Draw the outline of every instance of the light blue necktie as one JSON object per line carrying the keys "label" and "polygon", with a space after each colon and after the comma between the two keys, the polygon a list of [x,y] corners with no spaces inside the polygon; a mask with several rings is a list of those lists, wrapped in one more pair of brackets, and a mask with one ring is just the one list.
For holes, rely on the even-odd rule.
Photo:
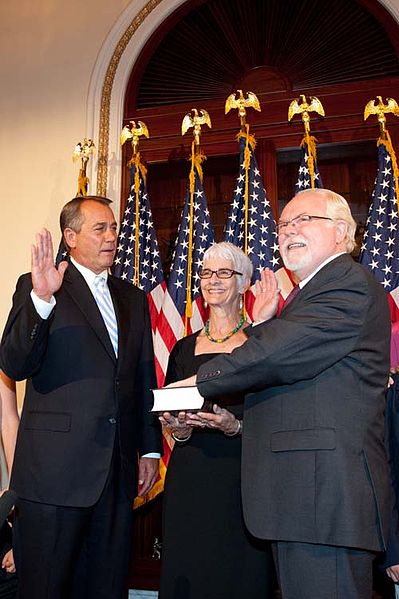
{"label": "light blue necktie", "polygon": [[94,281],[95,291],[95,298],[99,309],[101,313],[112,343],[117,358],[118,355],[118,330],[114,307],[112,301],[109,290],[104,277],[100,276],[96,276]]}

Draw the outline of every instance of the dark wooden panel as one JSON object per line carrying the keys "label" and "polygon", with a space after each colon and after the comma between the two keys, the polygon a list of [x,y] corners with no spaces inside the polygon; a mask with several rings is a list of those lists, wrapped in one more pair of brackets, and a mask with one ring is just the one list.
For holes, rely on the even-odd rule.
{"label": "dark wooden panel", "polygon": [[129,570],[128,588],[153,590],[157,590],[159,586],[160,567],[159,552],[157,544],[161,539],[162,534],[161,530],[162,522],[161,514],[162,510],[162,493],[153,500],[147,504],[135,510],[133,532],[132,547]]}

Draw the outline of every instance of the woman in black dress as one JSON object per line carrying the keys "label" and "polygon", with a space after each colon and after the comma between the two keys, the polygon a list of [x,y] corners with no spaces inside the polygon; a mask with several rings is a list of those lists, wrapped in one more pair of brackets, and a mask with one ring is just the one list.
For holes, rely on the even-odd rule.
{"label": "woman in black dress", "polygon": [[[158,599],[269,599],[273,596],[274,574],[269,543],[254,538],[247,531],[242,515],[240,482],[241,436],[243,396],[215,397],[212,420],[202,413],[191,414],[180,412],[176,417],[166,412],[160,418],[175,440],[165,482],[163,534],[160,593]],[[187,378],[196,373],[199,366],[219,353],[229,353],[246,341],[244,330],[247,325],[242,310],[242,298],[251,281],[252,265],[247,256],[236,246],[223,242],[214,245],[205,252],[202,269],[200,273],[202,294],[210,309],[210,316],[203,330],[177,342],[170,356],[166,383]]]}

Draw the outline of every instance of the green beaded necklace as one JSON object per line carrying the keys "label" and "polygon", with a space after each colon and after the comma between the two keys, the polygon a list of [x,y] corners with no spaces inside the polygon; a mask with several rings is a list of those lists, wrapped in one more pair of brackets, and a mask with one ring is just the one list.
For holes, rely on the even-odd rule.
{"label": "green beaded necklace", "polygon": [[228,339],[232,336],[242,328],[245,322],[245,318],[243,314],[242,314],[239,322],[235,328],[225,336],[222,338],[213,338],[210,334],[209,328],[210,324],[209,318],[206,322],[205,327],[205,332],[206,336],[211,342],[218,343],[222,343]]}

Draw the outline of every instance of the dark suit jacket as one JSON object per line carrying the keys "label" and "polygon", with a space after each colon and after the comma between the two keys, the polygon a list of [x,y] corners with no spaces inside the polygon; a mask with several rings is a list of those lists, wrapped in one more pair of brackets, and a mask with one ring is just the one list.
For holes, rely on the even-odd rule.
{"label": "dark suit jacket", "polygon": [[48,320],[41,320],[30,299],[31,277],[25,274],[19,279],[0,348],[1,367],[12,378],[17,380],[28,379],[10,486],[20,497],[33,501],[66,506],[91,506],[98,499],[105,484],[117,434],[126,489],[131,499],[137,494],[137,455],[161,450],[161,437],[158,424],[149,413],[152,403],[151,389],[155,383],[151,326],[145,294],[134,286],[110,275],[108,282],[118,322],[119,336],[118,360],[116,359],[107,330],[90,289],[77,269],[70,263],[61,288],[56,294],[56,306]]}
{"label": "dark suit jacket", "polygon": [[393,376],[394,383],[389,388],[387,392],[386,413],[385,421],[386,425],[386,438],[390,463],[391,480],[393,489],[393,498],[389,540],[387,550],[384,559],[384,567],[386,567],[399,564],[399,519],[398,515],[399,511],[399,372]]}
{"label": "dark suit jacket", "polygon": [[282,312],[280,317],[248,329],[249,340],[231,354],[218,357],[201,367],[197,376],[199,391],[207,398],[220,393],[242,390],[248,391],[244,412],[242,477],[244,513],[248,527],[255,537],[380,550],[384,548],[389,512],[389,478],[383,431],[385,399],[384,395],[389,367],[390,320],[386,295],[381,285],[348,255],[342,255],[323,267]]}

